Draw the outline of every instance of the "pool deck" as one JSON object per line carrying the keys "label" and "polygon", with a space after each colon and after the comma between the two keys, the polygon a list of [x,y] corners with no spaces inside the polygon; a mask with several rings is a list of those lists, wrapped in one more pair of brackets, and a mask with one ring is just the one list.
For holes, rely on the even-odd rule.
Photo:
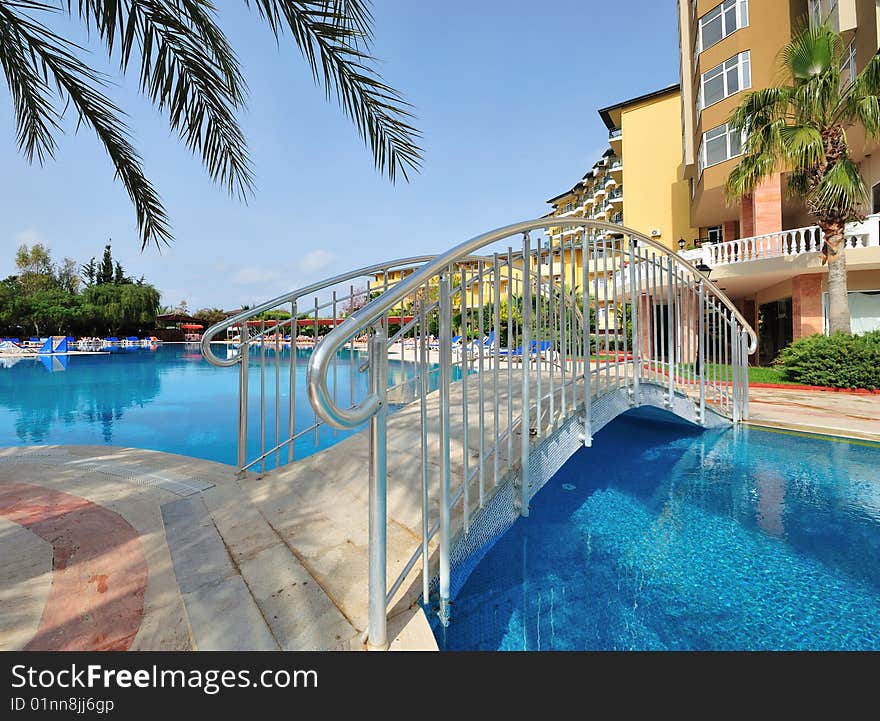
{"label": "pool deck", "polygon": [[790,390],[775,388],[758,388],[752,387],[749,396],[750,414],[749,423],[755,425],[863,440],[880,442],[880,395],[873,395],[826,391]]}
{"label": "pool deck", "polygon": [[[367,520],[367,438],[357,433],[323,452],[259,477],[255,473],[238,480],[231,466],[153,451],[97,446],[51,446],[0,448],[0,649],[60,650],[363,649],[360,639],[366,622]],[[751,423],[880,442],[880,396],[754,388],[751,394]],[[421,500],[417,422],[417,405],[394,412],[388,422],[398,430],[389,436],[389,581],[394,579],[417,544]],[[415,603],[421,586],[417,567],[392,600],[389,625],[392,649],[436,649],[425,615]],[[475,460],[475,450],[452,438],[458,458]],[[460,400],[451,410],[453,418],[462,411]]]}

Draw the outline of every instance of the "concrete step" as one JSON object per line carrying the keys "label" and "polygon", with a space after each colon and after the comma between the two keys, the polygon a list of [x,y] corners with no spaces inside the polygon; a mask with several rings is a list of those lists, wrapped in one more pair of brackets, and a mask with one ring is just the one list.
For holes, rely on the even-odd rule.
{"label": "concrete step", "polygon": [[229,557],[246,585],[250,594],[278,647],[284,650],[332,650],[347,649],[357,632],[315,579],[267,521],[257,507],[247,499],[238,483],[230,483],[208,490],[202,497]]}
{"label": "concrete step", "polygon": [[199,650],[278,650],[279,646],[267,624],[245,581],[232,561],[221,536],[216,527],[202,495],[195,495],[165,504],[161,508],[166,538],[171,555],[174,571],[190,624],[193,648]]}

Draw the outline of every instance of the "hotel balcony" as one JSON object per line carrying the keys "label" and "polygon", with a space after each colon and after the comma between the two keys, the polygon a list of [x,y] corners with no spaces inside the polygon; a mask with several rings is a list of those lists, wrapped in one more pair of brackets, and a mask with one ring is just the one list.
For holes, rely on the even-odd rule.
{"label": "hotel balcony", "polygon": [[623,203],[623,186],[617,186],[608,193],[607,200],[613,203]]}
{"label": "hotel balcony", "polygon": [[[703,243],[701,247],[681,252],[684,258],[696,264],[702,264],[711,269],[711,278],[726,288],[729,295],[737,296],[784,281],[794,276],[806,273],[821,273],[828,268],[822,264],[821,250],[824,240],[819,226],[809,226],[762,235],[714,243]],[[880,214],[869,216],[864,222],[847,224],[845,234],[847,271],[880,269]]]}
{"label": "hotel balcony", "polygon": [[617,143],[622,141],[622,132],[621,128],[615,128],[609,131],[609,143]]}

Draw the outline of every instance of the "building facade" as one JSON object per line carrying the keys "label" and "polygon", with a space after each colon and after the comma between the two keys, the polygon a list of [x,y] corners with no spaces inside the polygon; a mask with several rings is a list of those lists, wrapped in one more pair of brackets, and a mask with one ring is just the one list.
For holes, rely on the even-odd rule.
{"label": "building facade", "polygon": [[[843,78],[850,78],[867,64],[880,47],[880,4],[872,0],[678,0],[681,61],[682,147],[684,174],[690,187],[690,220],[697,232],[690,240],[692,259],[704,261],[712,270],[711,278],[733,298],[760,335],[760,362],[770,361],[789,341],[825,330],[827,274],[820,257],[821,240],[803,203],[787,194],[785,171],[775,174],[739,203],[726,200],[724,185],[742,150],[743,139],[728,127],[727,120],[747,90],[772,86],[780,80],[778,54],[800,24],[826,19],[843,34],[846,50],[842,64]],[[880,327],[880,244],[877,218],[871,214],[880,213],[880,160],[875,142],[867,142],[859,129],[847,131],[852,154],[872,195],[869,206],[863,209],[868,221],[848,228],[847,265],[854,333]]]}
{"label": "building facade", "polygon": [[[679,249],[679,240],[689,238],[695,231],[690,225],[689,186],[684,174],[680,145],[682,122],[680,88],[677,84],[603,108],[598,111],[609,132],[609,147],[576,184],[547,201],[552,207],[551,216],[582,217],[614,223],[631,228],[673,249]],[[609,289],[615,274],[620,268],[625,247],[621,235],[609,230],[591,234],[588,244],[591,250],[587,258],[587,276],[592,287],[596,287],[597,331],[616,330],[621,322],[611,309],[613,302]],[[583,230],[577,228],[567,229],[550,225],[551,247],[560,248],[565,268],[575,265],[575,279],[581,278]],[[594,236],[597,250],[592,252]]]}

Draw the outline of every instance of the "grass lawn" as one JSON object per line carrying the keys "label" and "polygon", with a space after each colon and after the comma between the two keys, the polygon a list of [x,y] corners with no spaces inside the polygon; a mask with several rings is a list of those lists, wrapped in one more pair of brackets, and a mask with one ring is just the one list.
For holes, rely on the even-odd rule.
{"label": "grass lawn", "polygon": [[[781,371],[775,368],[750,366],[748,370],[749,382],[754,383],[797,385],[794,381],[785,379]],[[709,364],[710,372],[717,370],[714,364]],[[720,371],[723,367],[718,365],[717,369]]]}
{"label": "grass lawn", "polygon": [[[778,384],[789,385],[800,385],[794,381],[788,380],[784,378],[782,371],[772,367],[764,367],[750,366],[748,370],[749,378],[750,383]],[[717,364],[707,364],[707,372],[710,377],[721,377],[726,369],[728,375],[723,376],[729,378],[729,366]],[[594,355],[591,355],[591,361],[600,363],[605,360],[604,356],[598,358]],[[679,368],[684,369],[683,363]]]}

